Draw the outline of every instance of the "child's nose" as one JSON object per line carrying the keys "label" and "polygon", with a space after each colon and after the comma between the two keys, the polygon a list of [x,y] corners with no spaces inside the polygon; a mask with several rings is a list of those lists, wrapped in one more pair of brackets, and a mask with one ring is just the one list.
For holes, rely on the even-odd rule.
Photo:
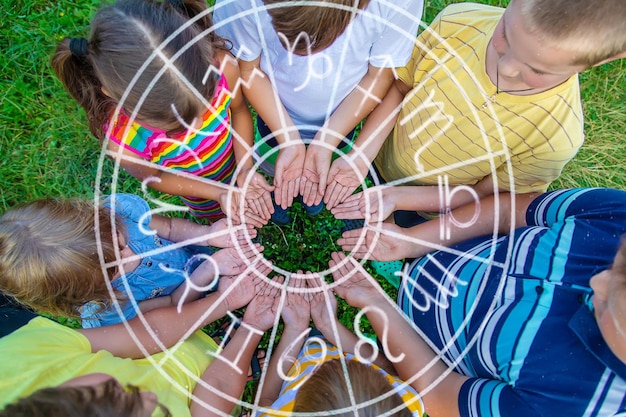
{"label": "child's nose", "polygon": [[508,54],[503,54],[505,55],[500,56],[497,63],[498,67],[498,71],[499,75],[509,78],[514,78],[518,76],[519,72],[519,63],[512,57]]}

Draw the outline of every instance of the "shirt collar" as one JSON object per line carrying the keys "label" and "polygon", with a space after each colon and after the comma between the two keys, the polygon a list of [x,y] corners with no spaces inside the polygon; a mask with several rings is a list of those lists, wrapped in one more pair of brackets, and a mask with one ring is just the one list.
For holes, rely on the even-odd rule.
{"label": "shirt collar", "polygon": [[620,359],[616,357],[605,342],[592,311],[588,305],[582,305],[569,322],[569,326],[582,342],[589,351],[604,365],[620,377],[626,380],[626,365]]}

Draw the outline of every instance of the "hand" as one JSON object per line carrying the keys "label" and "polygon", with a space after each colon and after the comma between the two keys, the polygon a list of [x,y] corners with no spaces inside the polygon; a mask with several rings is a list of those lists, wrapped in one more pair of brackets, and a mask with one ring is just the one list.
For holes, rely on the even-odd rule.
{"label": "hand", "polygon": [[277,277],[272,280],[276,285],[272,285],[266,282],[249,304],[244,314],[243,322],[261,331],[265,331],[272,327],[276,321],[278,305],[280,301],[279,293],[280,291],[280,286],[284,281],[283,277]]}
{"label": "hand", "polygon": [[306,292],[306,282],[307,278],[302,274],[302,271],[298,271],[298,273],[291,276],[288,287],[285,289],[287,292],[281,314],[286,327],[288,326],[297,331],[303,331],[309,327],[310,319],[310,308],[309,304],[310,298],[309,293]]}
{"label": "hand", "polygon": [[250,224],[254,227],[261,227],[267,223],[268,219],[264,219],[259,216],[250,210],[245,200],[243,200],[243,209],[244,217],[242,218],[240,214],[241,206],[243,197],[241,190],[237,189],[230,193],[229,191],[225,191],[220,194],[219,201],[222,210],[231,220],[236,225],[244,224],[246,225]]}
{"label": "hand", "polygon": [[332,151],[323,146],[316,143],[316,139],[310,143],[306,152],[306,156],[302,173],[302,178],[300,184],[300,193],[305,204],[310,206],[319,204],[321,202],[325,192],[328,173],[332,159]]}
{"label": "hand", "polygon": [[272,270],[271,266],[262,260],[258,260],[252,267],[258,274],[253,271],[248,270],[242,274],[234,276],[224,276],[220,277],[217,292],[225,295],[225,300],[226,306],[229,311],[233,311],[246,306],[259,291],[263,290],[267,276]]}
{"label": "hand", "polygon": [[[238,186],[243,189],[243,195],[245,196],[246,204],[254,214],[265,220],[269,220],[274,210],[270,192],[274,191],[274,187],[269,184],[263,175],[251,169],[245,169],[240,172],[237,181]],[[248,182],[245,181],[250,177]]]}
{"label": "hand", "polygon": [[374,304],[379,301],[385,301],[384,292],[376,282],[374,278],[365,271],[358,262],[353,259],[340,252],[335,252],[331,254],[331,261],[329,261],[329,266],[332,270],[332,275],[334,280],[337,284],[334,288],[335,293],[346,301],[349,305],[359,308]]}
{"label": "hand", "polygon": [[299,143],[290,144],[280,149],[276,162],[274,183],[275,187],[275,195],[276,203],[280,205],[284,210],[290,207],[294,199],[298,194],[300,190],[300,183],[305,159],[306,149],[304,144],[300,139]]}
{"label": "hand", "polygon": [[329,211],[341,203],[349,196],[363,183],[368,171],[369,166],[364,163],[362,159],[352,159],[350,153],[335,160],[331,165],[328,176],[328,182],[324,197],[324,201]]}
{"label": "hand", "polygon": [[204,262],[211,262],[219,269],[216,271],[218,275],[237,275],[241,273],[251,264],[253,264],[255,259],[259,253],[263,251],[263,247],[259,244],[250,245],[246,244],[241,246],[219,250],[209,257],[212,259]]}
{"label": "hand", "polygon": [[372,230],[367,230],[364,239],[360,239],[363,229],[356,229],[344,232],[341,238],[337,242],[341,247],[343,251],[351,252],[354,257],[360,259],[366,258],[371,260],[382,261],[392,261],[411,257],[415,244],[408,239],[402,239],[392,233],[403,235],[408,230],[387,222],[380,225],[383,230],[379,233]]}
{"label": "hand", "polygon": [[332,323],[336,321],[337,301],[333,293],[329,290],[328,285],[319,276],[316,280],[309,281],[309,287],[317,289],[312,295],[310,305],[310,312],[314,325],[324,334],[325,334],[333,329],[333,325]]}
{"label": "hand", "polygon": [[256,238],[257,233],[256,229],[250,224],[243,225],[234,232],[235,241],[229,230],[228,219],[223,218],[213,222],[210,226],[205,226],[207,231],[206,235],[208,236],[204,244],[207,246],[211,246],[221,248],[226,248],[233,247],[237,244],[241,244],[241,240],[247,238],[248,235],[250,239]]}
{"label": "hand", "polygon": [[389,191],[392,187],[384,186],[377,186],[348,197],[345,201],[332,209],[330,210],[336,218],[343,219],[366,219],[370,222],[378,222],[387,219],[396,209],[395,201]]}

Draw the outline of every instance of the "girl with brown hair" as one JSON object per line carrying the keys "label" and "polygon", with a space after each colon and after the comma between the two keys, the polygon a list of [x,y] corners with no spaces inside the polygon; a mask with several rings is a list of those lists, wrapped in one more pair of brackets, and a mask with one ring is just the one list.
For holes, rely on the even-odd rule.
{"label": "girl with brown hair", "polygon": [[[272,210],[270,193],[273,189],[262,176],[254,171],[252,157],[247,157],[253,140],[251,115],[242,95],[238,94],[239,68],[227,49],[227,42],[213,33],[206,2],[201,0],[170,1],[140,0],[121,0],[98,11],[92,21],[89,38],[65,38],[59,44],[52,60],[53,69],[68,91],[86,111],[91,132],[102,141],[108,155],[118,161],[121,167],[150,187],[161,192],[179,196],[195,216],[215,220],[227,215],[239,223],[243,214],[253,225],[261,227],[269,218]],[[239,190],[229,192],[236,181],[240,187],[246,186],[245,202]]]}

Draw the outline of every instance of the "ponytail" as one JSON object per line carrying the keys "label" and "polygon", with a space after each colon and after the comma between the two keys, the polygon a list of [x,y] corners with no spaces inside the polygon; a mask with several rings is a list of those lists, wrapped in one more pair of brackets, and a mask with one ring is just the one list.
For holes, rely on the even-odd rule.
{"label": "ponytail", "polygon": [[65,38],[58,45],[56,51],[51,60],[52,68],[64,86],[78,103],[85,109],[88,119],[91,133],[101,140],[104,135],[102,129],[116,103],[102,92],[102,85],[97,77],[89,56],[89,43],[84,39],[75,39]]}

